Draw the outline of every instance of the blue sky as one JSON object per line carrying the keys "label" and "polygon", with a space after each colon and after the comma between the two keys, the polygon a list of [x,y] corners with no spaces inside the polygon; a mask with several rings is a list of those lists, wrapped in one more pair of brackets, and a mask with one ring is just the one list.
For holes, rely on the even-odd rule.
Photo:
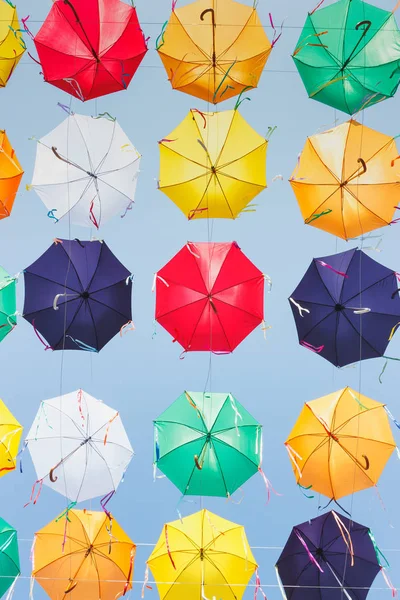
{"label": "blue sky", "polygon": [[[135,275],[133,302],[135,332],[114,340],[98,355],[67,351],[61,367],[61,353],[44,352],[30,325],[21,319],[17,328],[0,346],[1,383],[0,395],[28,431],[41,401],[81,388],[119,410],[136,454],[112,505],[113,514],[135,542],[151,544],[157,540],[164,522],[177,519],[178,490],[165,479],[152,483],[152,421],[185,390],[203,391],[207,377],[209,356],[196,353],[179,360],[180,349],[160,326],[152,339],[155,297],[151,292],[154,273],[188,241],[207,241],[207,221],[189,222],[157,187],[159,161],[157,140],[166,136],[192,108],[207,110],[207,104],[172,90],[154,48],[157,35],[170,12],[170,0],[137,0],[138,14],[146,35],[151,36],[150,49],[128,91],[82,105],[77,99],[72,102],[73,111],[93,115],[107,111],[115,116],[143,157],[135,207],[124,220],[117,218],[102,228],[101,234],[115,254]],[[257,212],[245,214],[236,221],[215,221],[213,241],[237,241],[249,258],[274,281],[272,291],[266,298],[266,322],[272,326],[265,341],[259,328],[230,356],[212,357],[212,392],[230,392],[264,425],[264,469],[281,497],[273,497],[267,507],[264,483],[256,476],[244,486],[244,499],[239,506],[222,499],[203,499],[203,506],[245,527],[251,546],[282,547],[293,525],[318,515],[318,499],[306,500],[297,488],[283,443],[305,402],[349,385],[376,400],[386,402],[394,414],[400,415],[398,363],[390,362],[381,385],[377,379],[384,361],[377,359],[349,369],[337,370],[326,361],[299,346],[288,299],[313,257],[328,255],[355,246],[303,224],[288,181],[307,136],[346,119],[346,115],[308,99],[290,56],[312,3],[301,0],[259,0],[259,13],[271,36],[268,12],[278,25],[286,18],[283,36],[275,48],[257,90],[251,92],[251,102],[242,103],[241,113],[263,135],[270,126],[277,126],[268,149],[268,189],[257,198]],[[26,173],[11,217],[0,224],[0,264],[12,274],[22,270],[43,253],[55,237],[68,237],[67,225],[52,223],[36,193],[24,191],[31,179],[36,144],[27,138],[44,136],[66,117],[56,103],[69,103],[69,96],[43,82],[39,67],[25,54],[8,87],[0,92],[0,128],[5,128]],[[34,533],[65,508],[65,499],[44,487],[38,504],[24,509],[35,477],[29,456],[25,452],[23,476],[18,471],[0,479],[0,515],[16,527],[22,540],[31,540]],[[371,527],[381,548],[400,549],[398,500],[400,464],[394,454],[378,484],[385,511],[373,489],[343,501],[347,509],[352,506],[354,520]],[[363,123],[393,136],[399,135],[398,98],[367,109]],[[400,272],[399,225],[384,230],[380,253],[370,252],[371,257]],[[254,550],[269,600],[280,598],[273,569],[280,550]],[[35,34],[51,6],[51,0],[18,0],[19,17],[31,14],[30,27]],[[134,578],[141,581],[150,547],[139,545]],[[400,552],[387,552],[393,581],[400,587]],[[23,576],[30,576],[29,541],[20,541]],[[14,598],[20,600],[28,596],[29,581],[19,581]],[[200,509],[200,500],[180,505],[183,515]],[[92,232],[73,226],[72,238],[88,239]],[[394,338],[388,354],[400,358],[400,337]],[[389,598],[390,591],[370,591],[370,599]],[[18,309],[23,310],[23,277],[18,284]],[[394,0],[376,0],[375,4],[391,10]],[[140,598],[141,585],[136,585],[130,597]],[[234,100],[219,106],[220,110],[234,107]],[[35,599],[46,597],[37,585]],[[376,587],[384,588],[383,580],[378,576]],[[146,598],[158,598],[155,588]],[[280,173],[285,180],[271,182]],[[393,432],[399,442],[400,431]]]}

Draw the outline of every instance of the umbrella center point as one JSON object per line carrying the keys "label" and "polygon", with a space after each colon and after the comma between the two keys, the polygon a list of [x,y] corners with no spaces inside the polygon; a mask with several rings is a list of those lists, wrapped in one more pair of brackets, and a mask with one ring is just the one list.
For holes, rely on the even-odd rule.
{"label": "umbrella center point", "polygon": [[81,298],[85,300],[88,300],[90,296],[89,292],[87,290],[83,292],[80,295]]}
{"label": "umbrella center point", "polygon": [[324,554],[323,549],[319,547],[320,548],[317,548],[315,553],[318,558],[324,559]]}
{"label": "umbrella center point", "polygon": [[200,548],[200,560],[203,561],[204,559],[204,549],[202,548]]}
{"label": "umbrella center point", "polygon": [[216,174],[216,168],[213,164],[211,167],[211,171],[215,176]]}
{"label": "umbrella center point", "polygon": [[338,312],[342,312],[345,308],[345,306],[341,304],[339,304],[339,303],[335,305],[335,311]]}
{"label": "umbrella center point", "polygon": [[95,179],[97,179],[97,175],[89,171],[87,171],[87,174],[91,177]]}

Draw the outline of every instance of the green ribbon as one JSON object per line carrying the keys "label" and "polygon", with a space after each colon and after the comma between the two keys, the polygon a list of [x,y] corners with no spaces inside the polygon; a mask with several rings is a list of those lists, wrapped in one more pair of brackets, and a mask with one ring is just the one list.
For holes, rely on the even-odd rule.
{"label": "green ribbon", "polygon": [[325,216],[331,213],[332,211],[332,209],[326,209],[326,210],[320,213],[312,215],[310,218],[306,219],[305,224],[309,224],[311,223],[317,219],[323,216]]}
{"label": "green ribbon", "polygon": [[69,504],[64,512],[57,518],[55,522],[57,523],[65,516],[68,522],[71,522],[68,515],[71,509],[72,510],[77,504],[77,502],[75,501]]}
{"label": "green ribbon", "polygon": [[312,489],[312,485],[310,485],[307,487],[305,487],[298,483],[299,488],[301,489],[303,494],[306,498],[311,499],[315,498],[315,496],[313,495],[310,496],[304,493],[304,492],[309,490]]}
{"label": "green ribbon", "polygon": [[368,530],[369,536],[372,542],[376,555],[377,560],[380,567],[384,569],[384,565],[382,565],[381,557],[382,558],[386,564],[385,566],[390,569],[390,565],[388,561],[384,555],[379,548],[377,544],[373,534],[372,534],[371,530]]}

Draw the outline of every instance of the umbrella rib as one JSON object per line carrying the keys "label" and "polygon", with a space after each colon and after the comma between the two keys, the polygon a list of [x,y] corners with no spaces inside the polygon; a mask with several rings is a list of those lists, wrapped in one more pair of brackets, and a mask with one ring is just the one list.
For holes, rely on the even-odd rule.
{"label": "umbrella rib", "polygon": [[210,429],[210,433],[213,433],[214,428],[217,421],[222,411],[228,402],[230,394],[228,394],[226,398],[222,404],[216,416]]}
{"label": "umbrella rib", "polygon": [[354,415],[341,424],[336,430],[336,428],[334,429],[335,433],[340,433],[340,430],[346,426],[350,422],[355,418],[358,418],[365,414],[367,414],[370,412],[375,410],[384,408],[384,405],[379,404],[379,406],[377,406],[367,409],[367,411],[363,411],[359,413],[356,415]]}
{"label": "umbrella rib", "polygon": [[[209,63],[211,60],[211,56],[208,55],[192,38],[187,31],[184,25],[179,18],[175,11],[175,17],[177,21],[187,36],[194,45]],[[165,55],[168,56],[170,55]]]}
{"label": "umbrella rib", "polygon": [[[174,587],[174,586],[177,581],[188,568],[192,566],[192,564],[197,561],[199,557],[196,555],[188,562],[176,577],[175,580],[170,586],[166,592],[163,597],[163,600],[167,600],[166,599],[169,593]],[[159,557],[156,558],[160,558],[160,555]]]}
{"label": "umbrella rib", "polygon": [[[190,445],[196,442],[201,442],[202,438],[206,437],[207,433],[206,432],[201,434],[198,438],[191,440],[173,448],[166,453],[161,456],[160,457],[158,462],[163,460],[171,454],[173,454],[178,448],[182,448],[186,446]],[[204,443],[201,451],[203,451],[205,443]]]}
{"label": "umbrella rib", "polygon": [[235,526],[225,530],[224,532],[220,532],[214,537],[212,539],[203,549],[205,553],[211,546],[215,544],[216,540],[217,540],[222,536],[226,535],[226,534],[238,529],[242,530],[244,528],[240,525],[236,525],[235,523]]}
{"label": "umbrella rib", "polygon": [[94,166],[92,162],[88,146],[86,142],[86,140],[80,127],[77,119],[75,114],[72,114],[73,117],[80,135],[85,147],[90,167],[92,174],[94,171]]}
{"label": "umbrella rib", "polygon": [[258,317],[258,316],[244,309],[244,308],[233,305],[225,301],[218,298],[214,298],[214,300],[226,305],[236,310],[238,310],[247,314],[253,317],[259,318]]}
{"label": "umbrella rib", "polygon": [[[164,143],[160,143],[160,144],[163,148],[184,159],[198,166],[206,169],[209,170],[209,168],[205,165],[196,161],[189,157],[182,154]],[[203,176],[199,176],[192,179],[193,180],[198,178]],[[181,183],[179,184],[173,184],[176,185],[181,185]],[[166,186],[169,187],[174,187],[172,186]],[[200,133],[200,137],[202,137],[201,135]],[[208,152],[207,150],[207,154],[208,156]],[[192,180],[187,180],[190,181]]]}
{"label": "umbrella rib", "polygon": [[[262,143],[260,145],[256,146],[238,158],[233,159],[233,160],[223,164],[224,165],[218,165],[218,171],[221,171],[228,166],[232,165],[234,163],[238,162],[244,158],[245,158],[265,146],[268,146],[268,142],[264,139]],[[232,175],[227,175],[229,174],[222,173],[225,177],[229,177],[235,180],[240,181],[253,185],[260,185],[240,179],[237,178]],[[222,153],[222,149],[220,155],[220,157]]]}
{"label": "umbrella rib", "polygon": [[[128,318],[128,316],[124,314],[112,307],[92,297],[91,298],[90,300],[99,304],[114,312],[124,318]],[[88,305],[89,309],[91,313],[94,327],[95,325],[95,324],[90,305],[90,301],[89,300]],[[97,338],[97,331],[96,333],[96,340]]]}
{"label": "umbrella rib", "polygon": [[[357,292],[354,296],[349,297],[345,302],[346,302],[346,304],[361,294],[367,291],[376,285],[381,283],[386,279],[393,276],[395,272],[390,272],[390,273],[386,275],[380,279],[374,282],[365,288],[362,289],[361,292]],[[396,314],[384,313],[380,313],[373,311],[375,315],[376,314],[380,314],[390,316],[398,317],[400,315]]]}
{"label": "umbrella rib", "polygon": [[[214,292],[213,295],[214,297],[225,292],[226,291],[238,286],[241,285],[263,278],[262,274],[258,275],[260,276],[255,277],[251,277],[251,278],[229,286],[218,291],[219,292]],[[214,289],[215,285],[215,283],[213,287]],[[221,302],[223,302],[222,299]]]}
{"label": "umbrella rib", "polygon": [[[225,576],[220,569],[209,556],[205,554],[206,555],[204,555],[206,559],[218,572],[221,576],[223,580],[228,587],[234,599],[236,600],[237,598],[236,594],[233,591],[231,586]],[[243,584],[243,588],[247,588],[247,585]]]}
{"label": "umbrella rib", "polygon": [[343,315],[346,320],[351,326],[359,337],[378,355],[376,357],[382,356],[381,355],[372,345],[361,333],[361,332],[357,330],[349,319],[348,319],[346,315]]}
{"label": "umbrella rib", "polygon": [[[53,284],[58,285],[76,293],[79,297],[80,293],[81,292],[67,285],[55,281],[43,276],[29,271],[29,267],[26,271],[29,275],[40,278]],[[34,311],[37,312],[41,312],[39,311]]]}
{"label": "umbrella rib", "polygon": [[214,443],[213,438],[211,437],[209,446],[213,448],[214,454],[222,480],[223,484],[223,485],[228,496],[229,492],[227,484],[218,455]]}
{"label": "umbrella rib", "polygon": [[162,313],[164,314],[158,316],[157,320],[171,314],[188,306],[195,304],[199,302],[205,302],[206,300],[206,298],[202,298],[189,303],[188,303],[183,306],[180,306],[165,313]]}
{"label": "umbrella rib", "polygon": [[96,289],[95,291],[91,291],[91,299],[93,299],[93,295],[101,292],[108,289],[113,287],[126,281],[123,279],[118,281],[117,281],[102,288]]}
{"label": "umbrella rib", "polygon": [[319,271],[315,262],[316,259],[313,259],[313,263],[315,268],[315,270],[323,286],[328,294],[331,298],[334,305],[336,305],[336,301],[333,297],[325,283],[320,272]]}
{"label": "umbrella rib", "polygon": [[233,219],[235,218],[234,214],[227,198],[222,186],[221,182],[219,181],[218,174],[215,175],[215,176],[221,191],[228,208],[229,211]]}
{"label": "umbrella rib", "polygon": [[[255,11],[255,8],[252,8],[248,18],[244,24],[243,24],[242,28],[236,37],[228,47],[226,47],[216,59],[217,61],[223,57],[237,42],[249,24],[250,21]],[[272,49],[272,46],[270,50],[269,53]],[[250,56],[249,58],[254,58]]]}
{"label": "umbrella rib", "polygon": [[[315,148],[312,142],[310,137],[309,136],[308,140],[313,152],[321,164],[329,173],[334,179],[336,184],[337,183],[340,187],[341,180],[338,175],[335,174],[330,168],[323,160],[322,158]],[[345,152],[343,152],[343,157],[345,156]],[[330,184],[334,186],[334,183]],[[346,146],[346,142],[345,145],[343,146]]]}
{"label": "umbrella rib", "polygon": [[[64,246],[64,244],[60,244],[61,248],[66,255],[68,260],[69,265],[73,265],[72,266],[76,274],[78,280],[81,286],[81,289],[84,290],[84,288],[77,270],[71,257],[65,249]],[[64,286],[67,287],[66,283],[65,282]]]}
{"label": "umbrella rib", "polygon": [[[79,439],[84,439],[83,433],[82,431],[73,419],[72,417],[62,410],[57,406],[51,405],[47,405],[47,407],[50,407],[55,410],[59,412],[64,417],[65,417],[71,421],[71,422],[77,430],[81,435],[80,438],[76,438]],[[59,436],[54,436],[54,438],[48,438],[51,439],[58,439]],[[74,438],[66,438],[69,439],[76,439]]]}
{"label": "umbrella rib", "polygon": [[[62,335],[55,345],[56,346],[62,342],[66,337],[77,316],[77,315],[81,309],[84,302],[84,300],[82,300],[80,305],[75,312],[75,313],[67,328],[65,329],[64,330]],[[64,303],[65,306],[68,303]]]}
{"label": "umbrella rib", "polygon": [[223,440],[219,439],[215,433],[212,437],[213,441],[225,446],[230,449],[233,450],[239,454],[247,460],[253,465],[255,465],[258,469],[259,465],[259,464],[250,459],[249,457],[233,445],[229,444]]}

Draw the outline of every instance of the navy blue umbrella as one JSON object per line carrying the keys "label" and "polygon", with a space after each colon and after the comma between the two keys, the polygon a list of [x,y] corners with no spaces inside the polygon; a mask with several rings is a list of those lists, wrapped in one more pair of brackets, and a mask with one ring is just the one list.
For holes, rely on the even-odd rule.
{"label": "navy blue umbrella", "polygon": [[276,565],[277,572],[284,588],[287,600],[364,600],[376,576],[382,568],[378,559],[379,550],[369,529],[332,511],[294,527]]}
{"label": "navy blue umbrella", "polygon": [[314,259],[300,283],[289,299],[296,324],[300,345],[322,356],[336,366],[341,367],[362,360],[383,356],[396,326],[400,320],[400,299],[397,293],[398,285],[397,274],[374,260],[357,248],[333,255]]}
{"label": "navy blue umbrella", "polygon": [[113,254],[105,243],[99,241],[57,240],[41,257],[24,271],[25,283],[25,295],[24,318],[32,324],[39,338],[42,336],[47,341],[47,348],[55,350],[69,349],[76,350],[100,351],[132,319],[131,304],[132,285],[131,274]]}

